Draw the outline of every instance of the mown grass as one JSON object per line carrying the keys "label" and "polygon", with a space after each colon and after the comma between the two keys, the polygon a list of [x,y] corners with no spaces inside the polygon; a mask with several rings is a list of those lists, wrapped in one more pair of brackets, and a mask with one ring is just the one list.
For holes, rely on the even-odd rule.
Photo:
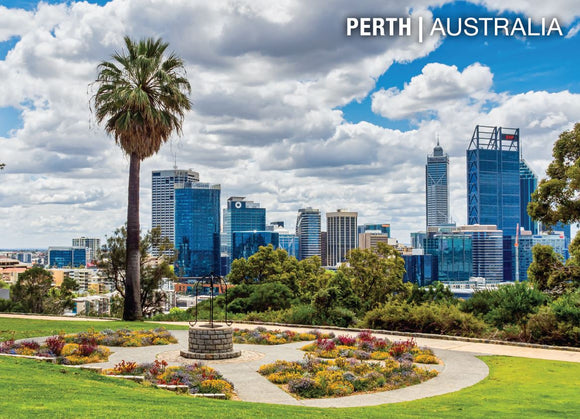
{"label": "mown grass", "polygon": [[542,417],[575,418],[580,417],[580,400],[578,393],[580,382],[580,364],[563,362],[504,357],[481,357],[490,366],[490,375],[480,383],[457,392],[417,401],[370,407],[342,409],[320,409],[300,407],[198,399],[128,382],[100,376],[95,373],[29,360],[0,357],[0,417],[176,417],[222,417],[235,418],[276,417],[311,418],[326,417],[341,418],[406,417],[441,417],[474,418],[523,417],[527,418]]}
{"label": "mown grass", "polygon": [[162,326],[169,330],[184,330],[188,328],[187,326],[177,325],[169,325],[145,322],[105,321],[77,321],[55,320],[10,318],[0,317],[0,341],[12,338],[19,339],[34,337],[54,335],[61,332],[68,333],[76,333],[93,329],[97,331],[108,329],[116,330],[121,328],[125,328],[133,330],[150,329]]}

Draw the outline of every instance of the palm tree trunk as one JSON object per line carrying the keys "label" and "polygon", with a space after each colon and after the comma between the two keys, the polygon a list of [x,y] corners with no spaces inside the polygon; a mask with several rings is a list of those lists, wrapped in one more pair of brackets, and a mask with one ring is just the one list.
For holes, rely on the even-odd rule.
{"label": "palm tree trunk", "polygon": [[140,160],[134,152],[130,156],[130,167],[128,189],[127,231],[126,254],[126,266],[125,299],[124,304],[123,319],[131,321],[138,320],[142,320],[142,311],[140,293],[140,234],[139,209]]}

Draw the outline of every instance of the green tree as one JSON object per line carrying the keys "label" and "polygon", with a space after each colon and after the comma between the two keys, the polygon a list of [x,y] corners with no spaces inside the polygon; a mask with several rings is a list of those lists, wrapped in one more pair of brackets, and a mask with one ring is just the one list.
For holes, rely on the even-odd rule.
{"label": "green tree", "polygon": [[19,303],[25,312],[38,313],[44,313],[50,298],[50,291],[52,287],[53,277],[52,272],[48,271],[41,267],[33,267],[18,275],[18,278],[15,284],[11,289],[11,300],[15,303]]}
{"label": "green tree", "polygon": [[[161,228],[154,228],[143,236],[140,240],[140,289],[139,298],[143,314],[149,315],[159,311],[161,306],[165,301],[165,294],[159,291],[163,278],[175,279],[175,275],[171,269],[171,264],[174,260],[174,256],[168,256],[174,249],[169,239],[161,237]],[[105,277],[112,281],[121,298],[126,299],[126,292],[127,274],[125,269],[126,265],[126,244],[127,230],[124,226],[115,230],[112,236],[108,237],[105,245],[98,255],[99,260],[98,265]],[[152,247],[158,248],[163,255],[158,258],[149,257],[148,253]]]}
{"label": "green tree", "polygon": [[536,190],[532,195],[532,199],[528,207],[528,212],[534,219],[542,221],[544,225],[551,226],[559,222],[568,223],[580,221],[580,123],[576,123],[572,130],[561,133],[553,148],[553,159],[546,172],[547,178],[541,180]]}
{"label": "green tree", "polygon": [[111,62],[105,61],[98,65],[98,74],[96,79],[97,91],[92,99],[92,104],[98,123],[105,122],[105,131],[114,137],[115,141],[130,158],[127,217],[125,298],[123,316],[124,320],[138,320],[142,318],[140,273],[141,269],[140,255],[139,192],[139,182],[140,162],[158,152],[162,144],[167,141],[174,132],[180,133],[185,113],[191,106],[191,102],[187,95],[191,89],[185,75],[184,62],[174,54],[164,55],[169,45],[160,40],[148,39],[136,42],[125,36],[126,51],[114,54]]}
{"label": "green tree", "polygon": [[533,286],[538,290],[543,291],[549,290],[553,284],[550,284],[550,277],[563,268],[562,257],[556,253],[552,247],[548,245],[543,245],[537,244],[532,249],[533,260],[528,269],[528,279]]}
{"label": "green tree", "polygon": [[372,249],[353,249],[347,256],[347,264],[342,265],[339,269],[351,282],[353,290],[360,300],[365,310],[371,309],[386,301],[393,295],[407,296],[410,287],[405,285],[402,279],[405,271],[403,259],[393,247],[379,242],[377,247]]}
{"label": "green tree", "polygon": [[534,288],[531,288],[527,282],[516,282],[512,285],[506,285],[502,286],[496,291],[497,295],[496,304],[484,318],[489,322],[494,324],[497,328],[502,328],[507,324],[514,324],[518,325],[522,328],[524,336],[526,336],[526,327],[527,321],[530,315],[538,312],[539,308],[545,303],[546,297],[542,292]]}

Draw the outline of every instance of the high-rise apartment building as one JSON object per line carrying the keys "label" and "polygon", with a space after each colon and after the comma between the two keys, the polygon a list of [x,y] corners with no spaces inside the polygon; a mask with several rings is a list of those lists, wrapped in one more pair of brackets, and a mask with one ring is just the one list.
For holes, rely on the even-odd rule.
{"label": "high-rise apartment building", "polygon": [[100,249],[100,238],[93,238],[82,237],[78,238],[72,238],[72,246],[79,247],[85,247],[87,250],[87,254],[86,258],[87,262],[92,262],[96,261],[97,257],[98,250]]}
{"label": "high-rise apartment building", "polygon": [[228,261],[226,265],[228,271],[221,274],[228,274],[232,259],[233,253],[233,233],[245,231],[266,231],[266,208],[260,208],[260,204],[252,201],[246,201],[245,197],[230,197],[227,202],[227,206],[223,211],[223,238],[225,242],[222,248],[227,255]]}
{"label": "high-rise apartment building", "polygon": [[328,266],[334,266],[344,261],[348,252],[358,247],[358,241],[357,222],[358,212],[350,212],[339,209],[335,212],[327,213],[327,249]]}
{"label": "high-rise apartment building", "polygon": [[314,209],[310,207],[307,208],[299,209],[296,225],[296,234],[299,240],[299,249],[300,255],[299,259],[302,260],[312,256],[321,256],[321,214],[319,209]]}
{"label": "high-rise apartment building", "polygon": [[521,159],[519,168],[520,178],[520,226],[534,235],[538,233],[538,222],[532,219],[527,212],[527,207],[531,199],[531,195],[537,187],[538,181],[537,177],[524,159]]}
{"label": "high-rise apartment building", "polygon": [[492,127],[478,125],[475,129],[467,151],[467,166],[468,224],[496,225],[507,236],[515,236],[517,225],[520,221],[520,152],[519,129],[515,128]]}
{"label": "high-rise apartment building", "polygon": [[445,154],[437,139],[437,144],[433,150],[433,154],[427,157],[427,163],[425,167],[426,195],[426,227],[447,224],[449,221],[449,201],[448,178],[449,156]]}
{"label": "high-rise apartment building", "polygon": [[195,277],[201,277],[212,274],[220,275],[220,195],[221,189],[220,185],[196,182],[175,183],[175,245],[178,255],[176,266],[176,274],[180,276]]}
{"label": "high-rise apartment building", "polygon": [[[152,228],[161,227],[161,238],[167,238],[175,245],[174,239],[175,227],[174,215],[175,209],[175,184],[179,183],[194,182],[199,182],[199,173],[192,170],[183,170],[173,169],[171,170],[160,170],[152,171]],[[158,249],[152,249],[154,255],[158,256]]]}

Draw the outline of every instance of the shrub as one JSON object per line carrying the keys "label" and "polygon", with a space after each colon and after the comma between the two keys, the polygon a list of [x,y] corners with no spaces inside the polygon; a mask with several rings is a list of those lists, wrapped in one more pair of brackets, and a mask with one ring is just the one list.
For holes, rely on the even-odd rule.
{"label": "shrub", "polygon": [[485,323],[470,313],[463,313],[455,305],[428,303],[418,306],[403,302],[394,302],[367,312],[362,322],[362,327],[389,330],[456,335],[463,336],[479,336],[486,328]]}
{"label": "shrub", "polygon": [[308,398],[315,398],[320,397],[324,395],[324,391],[315,381],[310,378],[299,378],[301,379],[291,380],[288,384],[288,388],[291,393],[294,393],[301,397]]}
{"label": "shrub", "polygon": [[54,355],[59,356],[60,356],[63,348],[65,344],[64,338],[62,336],[56,335],[57,336],[48,337],[45,342],[46,345]]}
{"label": "shrub", "polygon": [[434,356],[433,355],[419,354],[421,355],[417,355],[414,359],[415,362],[425,364],[437,364],[439,363],[438,359]]}

